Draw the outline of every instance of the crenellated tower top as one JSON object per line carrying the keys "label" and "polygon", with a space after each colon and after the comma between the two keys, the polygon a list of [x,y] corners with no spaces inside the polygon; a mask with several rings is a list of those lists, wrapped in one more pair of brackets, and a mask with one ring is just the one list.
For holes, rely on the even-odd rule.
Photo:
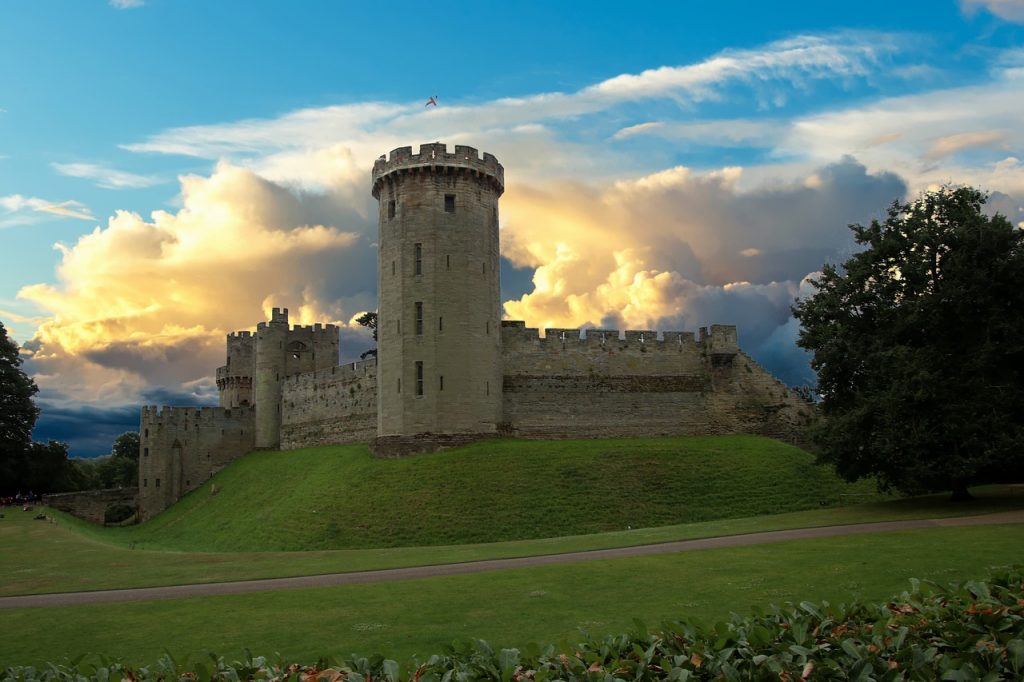
{"label": "crenellated tower top", "polygon": [[453,153],[447,151],[446,143],[434,142],[420,145],[419,154],[413,154],[411,146],[397,148],[391,151],[389,156],[382,155],[375,161],[372,173],[372,195],[379,200],[381,184],[391,177],[406,173],[441,173],[445,174],[468,173],[492,184],[499,197],[504,191],[504,168],[492,154],[485,152],[482,157],[476,148],[464,145],[455,145]]}

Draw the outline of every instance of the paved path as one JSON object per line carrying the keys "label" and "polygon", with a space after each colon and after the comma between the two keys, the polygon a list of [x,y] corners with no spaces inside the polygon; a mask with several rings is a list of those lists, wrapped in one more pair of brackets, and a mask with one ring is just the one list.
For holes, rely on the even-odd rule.
{"label": "paved path", "polygon": [[632,557],[771,543],[788,540],[821,538],[890,531],[1010,523],[1024,523],[1024,510],[963,517],[866,523],[773,531],[616,548],[524,557],[402,568],[242,581],[193,584],[158,587],[0,597],[0,608],[51,607],[220,595],[276,590],[370,583],[569,563],[592,560]]}

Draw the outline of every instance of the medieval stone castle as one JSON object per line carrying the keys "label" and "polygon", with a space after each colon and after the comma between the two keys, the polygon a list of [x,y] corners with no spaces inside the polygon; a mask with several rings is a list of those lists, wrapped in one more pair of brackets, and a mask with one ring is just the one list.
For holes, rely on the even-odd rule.
{"label": "medieval stone castle", "polygon": [[227,336],[226,364],[215,371],[220,398],[219,407],[143,407],[140,428],[139,508],[143,519],[157,514],[232,460],[256,448],[285,449],[337,443],[368,443],[378,455],[395,456],[496,435],[547,439],[698,434],[755,433],[785,438],[810,414],[808,405],[737,348],[736,326],[718,325],[692,333],[643,330],[545,329],[543,335],[519,321],[501,321],[499,274],[498,201],[504,189],[504,170],[495,157],[471,147],[436,143],[396,149],[374,162],[371,193],[379,201],[378,358],[339,366],[339,335],[334,324],[289,327],[288,310],[275,308],[269,321]]}

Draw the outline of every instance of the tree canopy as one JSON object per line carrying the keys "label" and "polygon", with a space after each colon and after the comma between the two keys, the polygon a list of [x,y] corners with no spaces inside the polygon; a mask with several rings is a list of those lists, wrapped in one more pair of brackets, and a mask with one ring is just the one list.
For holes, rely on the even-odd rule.
{"label": "tree canopy", "polygon": [[906,492],[952,490],[955,497],[967,496],[967,485],[1011,480],[1024,474],[1024,233],[999,214],[989,218],[982,210],[987,196],[975,189],[944,187],[908,203],[893,203],[884,221],[850,226],[860,250],[839,267],[827,264],[814,282],[817,294],[797,302],[793,312],[802,325],[798,345],[813,352],[812,366],[817,372],[823,418],[811,429],[821,460],[831,462],[847,480],[875,476],[883,489],[893,488]]}
{"label": "tree canopy", "polygon": [[[372,330],[372,337],[375,342],[378,340],[378,313],[374,311],[362,313],[355,321],[360,325],[366,327]],[[360,357],[363,359],[370,355],[377,356],[377,349],[375,348],[363,352]]]}
{"label": "tree canopy", "polygon": [[21,368],[22,361],[17,344],[9,338],[5,326],[0,321],[0,493],[17,493],[25,460],[32,442],[31,434],[39,411],[31,399],[39,390],[35,383]]}

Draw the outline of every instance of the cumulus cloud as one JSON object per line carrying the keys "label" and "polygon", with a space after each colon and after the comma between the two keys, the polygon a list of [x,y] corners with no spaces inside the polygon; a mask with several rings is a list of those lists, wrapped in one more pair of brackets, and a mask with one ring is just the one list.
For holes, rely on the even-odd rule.
{"label": "cumulus cloud", "polygon": [[52,163],[52,167],[59,173],[63,175],[91,180],[101,187],[111,189],[128,189],[149,187],[164,182],[160,177],[141,175],[118,170],[101,164],[85,163]]}
{"label": "cumulus cloud", "polygon": [[773,370],[800,384],[809,379],[806,356],[795,347],[790,308],[807,274],[849,253],[852,245],[848,224],[882,215],[887,205],[907,192],[904,182],[890,173],[871,174],[851,157],[815,170],[813,182],[795,182],[748,190],[739,189],[737,168],[702,174],[682,167],[600,187],[568,183],[553,187],[514,187],[504,200],[503,254],[515,265],[535,267],[532,291],[504,304],[506,318],[524,319],[534,327],[592,326],[666,330],[692,330],[711,323],[738,324],[743,346]]}
{"label": "cumulus cloud", "polygon": [[176,212],[154,211],[149,219],[123,210],[72,245],[57,245],[62,254],[57,285],[39,284],[24,287],[18,295],[48,314],[25,348],[38,383],[49,398],[117,404],[137,401],[153,386],[180,386],[206,379],[222,361],[225,332],[250,328],[275,306],[291,307],[292,322],[334,321],[344,324],[355,311],[375,308],[375,249],[367,234],[369,226],[355,211],[338,210],[333,192],[312,196],[293,192],[241,168],[224,163],[209,177],[181,177],[182,208]]}

